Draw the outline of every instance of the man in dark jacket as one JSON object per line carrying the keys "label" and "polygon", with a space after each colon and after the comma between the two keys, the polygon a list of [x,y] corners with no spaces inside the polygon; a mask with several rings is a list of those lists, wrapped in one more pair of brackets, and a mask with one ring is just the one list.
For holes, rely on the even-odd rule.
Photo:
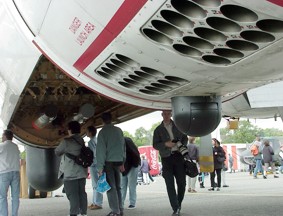
{"label": "man in dark jacket", "polygon": [[[184,166],[184,157],[180,152],[178,146],[186,147],[188,140],[187,136],[178,130],[174,123],[171,119],[171,111],[167,110],[162,112],[163,122],[154,130],[153,141],[153,147],[159,151],[162,161],[163,172],[162,174],[165,180],[166,185],[170,203],[173,210],[172,216],[176,215],[180,215],[181,205],[184,197],[186,185],[186,176]],[[175,178],[177,185],[177,194],[175,187]]]}
{"label": "man in dark jacket", "polygon": [[128,209],[134,209],[136,206],[136,191],[138,172],[138,167],[141,163],[140,154],[137,147],[136,146],[131,138],[127,137],[125,137],[126,151],[126,159],[124,163],[124,167],[125,171],[123,172],[122,173],[121,184],[122,202],[122,206],[124,206],[124,202],[126,197],[127,191],[127,186],[129,189],[129,199],[130,203],[129,204]]}

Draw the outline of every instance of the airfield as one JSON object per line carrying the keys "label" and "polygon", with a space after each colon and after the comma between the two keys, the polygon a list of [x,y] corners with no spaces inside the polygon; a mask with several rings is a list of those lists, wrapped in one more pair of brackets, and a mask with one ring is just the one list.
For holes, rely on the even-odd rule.
{"label": "airfield", "polygon": [[[196,187],[197,193],[190,193],[186,192],[182,207],[181,215],[184,216],[262,216],[279,216],[283,215],[283,174],[280,174],[280,178],[276,179],[272,175],[268,175],[268,179],[264,179],[260,175],[257,180],[250,176],[248,172],[238,172],[234,173],[226,173],[226,183],[230,186],[219,191],[208,191],[210,184],[209,176],[205,176],[205,189],[200,189],[197,181]],[[172,212],[167,195],[165,185],[163,178],[160,176],[155,178],[156,182],[149,185],[137,185],[137,200],[136,209],[125,209],[124,216],[171,216]],[[35,198],[37,199],[21,199],[19,214],[21,216],[67,216],[69,205],[65,194],[62,194],[62,187],[52,193],[52,196],[45,199]],[[103,209],[99,210],[88,210],[88,216],[106,216],[110,211],[106,195],[105,194],[104,199]],[[92,195],[91,180],[88,179],[86,189],[88,196],[89,204],[92,199]],[[129,206],[127,198],[125,202],[125,207]]]}

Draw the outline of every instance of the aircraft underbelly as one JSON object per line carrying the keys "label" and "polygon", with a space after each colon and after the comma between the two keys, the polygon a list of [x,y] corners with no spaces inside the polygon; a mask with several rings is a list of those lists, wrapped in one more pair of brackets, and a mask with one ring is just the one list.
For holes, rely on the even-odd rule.
{"label": "aircraft underbelly", "polygon": [[[73,0],[68,2],[58,1],[51,1],[39,31],[34,40],[36,44],[46,56],[54,61],[66,74],[97,92],[123,102],[154,109],[171,108],[170,98],[177,95],[190,96],[224,95],[239,91],[247,90],[282,78],[281,70],[282,48],[282,20],[280,20],[282,10],[281,6],[269,1],[201,1],[124,1],[87,1],[81,2]],[[22,10],[23,16],[32,22],[32,18]],[[235,11],[230,15],[229,10]],[[269,30],[268,25],[274,27]],[[266,65],[272,65],[272,69]]]}

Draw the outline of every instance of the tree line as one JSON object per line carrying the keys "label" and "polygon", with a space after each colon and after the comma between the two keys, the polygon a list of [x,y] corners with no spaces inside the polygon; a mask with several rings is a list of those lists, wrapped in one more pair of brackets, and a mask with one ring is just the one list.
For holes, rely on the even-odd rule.
{"label": "tree line", "polygon": [[[261,137],[274,137],[283,136],[283,131],[275,128],[268,128],[266,129],[260,128],[250,123],[250,122],[246,120],[242,120],[240,121],[239,122],[238,129],[230,130],[232,129],[224,128],[220,128],[220,131],[221,141],[223,144],[228,143],[250,143],[254,141],[255,137],[255,135],[259,135]],[[156,122],[158,123],[153,124],[149,130],[144,129],[146,128],[141,127],[136,130],[134,135],[130,134],[128,131],[124,131],[124,136],[130,137],[134,142],[137,146],[139,146],[152,145],[152,141],[153,133],[154,129],[160,124],[160,122]],[[197,145],[199,143],[199,139],[197,139],[196,141]]]}

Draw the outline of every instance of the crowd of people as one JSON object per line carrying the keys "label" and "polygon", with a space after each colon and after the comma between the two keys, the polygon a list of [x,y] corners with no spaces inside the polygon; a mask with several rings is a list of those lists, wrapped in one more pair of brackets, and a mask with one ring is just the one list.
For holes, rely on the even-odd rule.
{"label": "crowd of people", "polygon": [[[261,173],[264,179],[267,179],[267,173],[270,166],[271,168],[271,172],[273,173],[274,177],[275,178],[279,178],[278,173],[277,175],[276,170],[274,158],[274,150],[272,146],[270,145],[270,141],[266,139],[265,141],[264,139],[262,144],[261,140],[259,136],[257,136],[253,144],[252,143],[251,151],[254,157],[255,162],[255,166],[250,168],[250,173],[253,174],[254,179],[258,179],[258,174]],[[282,169],[283,156],[282,158],[281,156],[281,165],[279,170]]]}
{"label": "crowd of people", "polygon": [[[93,151],[93,162],[89,168],[91,177],[91,181],[93,190],[92,199],[89,206],[85,189],[88,173],[88,169],[74,162],[67,154],[78,156],[81,152],[81,148],[85,145],[84,141],[80,135],[81,131],[81,125],[76,121],[72,121],[68,123],[68,136],[64,138],[55,150],[55,154],[61,157],[61,161],[58,174],[58,178],[63,179],[64,189],[66,196],[69,201],[69,216],[75,216],[77,215],[86,216],[88,210],[98,210],[103,208],[103,194],[97,191],[99,177],[106,172],[106,179],[111,188],[106,193],[109,206],[111,210],[107,216],[120,216],[124,215],[125,202],[128,190],[129,192],[129,204],[127,209],[132,209],[136,208],[137,195],[136,189],[138,180],[138,176],[142,176],[142,182],[146,185],[153,181],[150,171],[150,166],[145,154],[140,154],[138,149],[133,140],[123,135],[123,131],[119,127],[112,125],[112,117],[110,113],[103,113],[101,118],[104,124],[97,136],[97,129],[93,126],[88,126],[86,130],[87,137],[89,137],[88,146]],[[161,159],[162,171],[162,175],[165,181],[169,202],[173,211],[172,216],[180,215],[187,184],[189,193],[197,193],[196,184],[198,179],[201,188],[205,188],[204,183],[204,178],[208,173],[200,172],[198,176],[192,177],[188,177],[188,183],[186,184],[185,160],[191,160],[200,170],[199,163],[199,149],[195,143],[196,138],[191,136],[189,137],[179,130],[172,119],[171,111],[162,111],[163,122],[155,128],[153,135],[153,148],[159,151]],[[20,184],[19,169],[20,153],[16,144],[12,142],[13,134],[11,130],[4,130],[2,137],[3,142],[0,146],[0,215],[8,216],[7,192],[9,187],[11,187],[12,206],[12,215],[17,216],[19,207],[19,198]],[[234,158],[229,154],[226,162],[226,153],[222,147],[218,139],[212,137],[212,147],[214,168],[210,173],[210,186],[207,191],[220,191],[220,187],[229,187],[226,183],[225,174],[228,169],[226,163],[228,164],[230,173],[236,172],[233,166]],[[273,158],[274,152],[268,140],[264,140],[262,148],[259,136],[254,143],[255,149],[254,157],[256,165],[253,172],[254,178],[257,178],[258,172],[263,173],[263,178],[267,179],[267,170],[270,166],[274,172],[274,178],[278,178],[275,169]],[[264,166],[261,165],[263,160]]]}

